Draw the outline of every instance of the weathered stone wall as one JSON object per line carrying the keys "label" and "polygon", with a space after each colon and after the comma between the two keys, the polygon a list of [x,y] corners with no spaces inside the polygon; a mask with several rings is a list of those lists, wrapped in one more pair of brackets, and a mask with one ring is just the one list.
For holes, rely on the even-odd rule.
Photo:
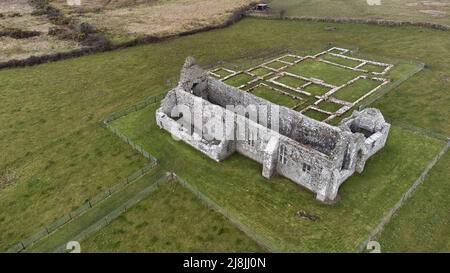
{"label": "weathered stone wall", "polygon": [[[210,77],[201,68],[197,66],[192,58],[188,58],[184,66],[178,87],[168,93],[157,113],[156,117],[158,126],[197,149],[216,161],[220,161],[237,152],[262,164],[262,176],[269,178],[276,173],[286,177],[317,194],[316,199],[326,202],[334,200],[342,183],[356,171],[362,172],[367,159],[384,146],[391,126],[386,122],[378,109],[367,109],[354,112],[352,116],[343,120],[340,126],[336,127],[314,120],[288,108],[275,105],[270,102]],[[230,105],[243,107],[265,105],[267,109],[269,121],[253,120],[244,113],[227,110]],[[175,106],[183,106],[187,112],[183,115],[173,111]],[[238,126],[238,121],[245,121],[245,129]],[[279,124],[278,131],[273,129],[276,120]],[[214,133],[215,129],[221,132],[218,137]],[[275,115],[271,109],[280,110]]]}

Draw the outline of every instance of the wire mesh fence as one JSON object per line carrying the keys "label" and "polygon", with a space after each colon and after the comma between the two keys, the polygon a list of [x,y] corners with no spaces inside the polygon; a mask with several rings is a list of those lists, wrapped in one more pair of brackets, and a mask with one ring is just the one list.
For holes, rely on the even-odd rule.
{"label": "wire mesh fence", "polygon": [[419,63],[411,61],[412,62],[404,62],[406,63],[413,64],[415,65],[414,69],[403,75],[398,79],[394,82],[390,84],[386,87],[369,98],[362,104],[359,107],[364,108],[368,106],[376,101],[385,95],[389,92],[396,88],[408,79],[417,73],[424,69],[425,65],[424,63]]}
{"label": "wire mesh fence", "polygon": [[45,227],[35,234],[23,240],[14,246],[7,250],[7,252],[15,253],[24,251],[28,247],[57,230],[59,228],[71,221],[91,208],[104,200],[113,194],[118,192],[125,188],[128,184],[134,182],[154,168],[157,164],[157,159],[148,152],[121,133],[110,124],[113,121],[119,118],[140,110],[151,104],[158,102],[164,97],[164,93],[159,95],[153,96],[135,105],[112,115],[106,118],[102,121],[102,125],[123,141],[132,146],[134,150],[141,154],[150,161],[150,163],[111,187],[95,196],[89,199],[83,204],[73,211],[66,215],[56,220],[52,223]]}
{"label": "wire mesh fence", "polygon": [[[156,190],[163,184],[169,181],[172,177],[168,176],[161,177],[149,186],[145,188],[141,191],[129,199],[124,203],[105,216],[100,219],[96,222],[87,228],[82,231],[77,235],[70,240],[80,242],[98,231],[107,225],[112,221],[128,210],[135,205],[148,196]],[[54,252],[70,252],[71,250],[66,247],[66,243],[58,247]]]}
{"label": "wire mesh fence", "polygon": [[425,180],[431,170],[447,151],[450,146],[450,140],[448,140],[446,145],[442,148],[440,152],[415,181],[411,186],[402,196],[398,202],[389,210],[375,229],[371,233],[367,239],[358,247],[357,252],[363,252],[366,248],[369,242],[376,238],[381,233],[384,228],[390,221],[392,217],[411,197],[417,189]]}
{"label": "wire mesh fence", "polygon": [[129,184],[137,180],[149,172],[156,165],[153,162],[148,165],[141,169],[140,169],[125,179],[86,201],[86,202],[71,212],[58,219],[52,223],[42,229],[35,234],[23,240],[16,245],[10,248],[7,252],[14,253],[21,252],[33,244],[45,237],[51,234],[61,227],[74,219],[84,213],[88,210],[112,195],[122,190]]}
{"label": "wire mesh fence", "polygon": [[185,180],[177,175],[176,173],[172,172],[172,177],[184,187],[194,194],[198,198],[206,204],[208,208],[212,209],[221,214],[229,221],[233,224],[239,229],[265,249],[270,252],[280,252],[272,243],[263,238],[259,235],[255,233],[233,216],[224,209],[193,186]]}

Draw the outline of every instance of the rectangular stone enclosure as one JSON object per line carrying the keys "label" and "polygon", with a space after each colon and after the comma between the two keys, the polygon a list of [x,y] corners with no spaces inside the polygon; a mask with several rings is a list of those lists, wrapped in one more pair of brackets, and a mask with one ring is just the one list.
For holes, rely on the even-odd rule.
{"label": "rectangular stone enclosure", "polygon": [[262,164],[262,175],[268,179],[275,174],[283,176],[315,193],[318,200],[327,203],[336,202],[339,186],[356,171],[362,173],[367,160],[385,145],[390,127],[378,109],[368,108],[360,111],[355,110],[350,117],[343,119],[338,126],[332,126],[326,123],[312,119],[297,111],[271,102],[219,80],[195,64],[194,58],[188,57],[182,69],[180,81],[177,87],[167,93],[156,113],[156,120],[159,127],[171,133],[174,138],[181,140],[213,159],[219,162],[236,152]]}

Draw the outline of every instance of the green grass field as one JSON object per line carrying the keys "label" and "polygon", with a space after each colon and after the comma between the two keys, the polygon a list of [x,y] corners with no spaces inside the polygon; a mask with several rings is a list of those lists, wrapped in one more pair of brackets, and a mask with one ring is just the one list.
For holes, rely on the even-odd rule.
{"label": "green grass field", "polygon": [[295,106],[300,103],[300,101],[292,98],[292,97],[281,94],[269,88],[264,86],[260,86],[252,90],[251,93],[257,96],[267,100],[276,104],[290,108],[294,107]]}
{"label": "green grass field", "polygon": [[323,110],[329,111],[329,112],[333,113],[342,108],[342,105],[337,104],[329,101],[323,101],[318,104],[318,108],[319,108]]}
{"label": "green grass field", "polygon": [[333,94],[333,98],[334,97],[338,99],[350,102],[354,102],[355,101],[366,94],[367,93],[381,84],[380,82],[369,79],[359,79],[351,85],[339,90],[337,92]]}
{"label": "green grass field", "polygon": [[250,71],[253,74],[257,76],[261,76],[261,77],[265,76],[271,72],[270,70],[262,67],[260,67],[255,69],[254,69]]}
{"label": "green grass field", "polygon": [[193,194],[185,189],[178,183],[173,181],[161,186],[158,190],[94,235],[81,243],[82,252],[218,252],[264,252],[264,250],[248,237],[242,233],[222,216],[211,210],[197,199]]}
{"label": "green grass field", "polygon": [[321,96],[325,94],[331,90],[330,88],[315,84],[310,84],[303,89],[307,92],[308,92],[314,96]]}
{"label": "green grass field", "polygon": [[382,5],[368,5],[366,0],[273,0],[269,2],[274,13],[278,13],[282,10],[285,11],[285,15],[290,16],[328,17],[335,18],[361,18],[398,20],[415,21],[426,21],[450,25],[450,4],[445,0],[424,1],[412,0],[398,0],[382,1]]}
{"label": "green grass field", "polygon": [[307,59],[293,66],[286,69],[286,71],[302,76],[310,78],[314,78],[323,80],[328,83],[333,85],[338,86],[342,85],[351,80],[357,77],[360,73],[355,72],[347,69],[331,65],[311,59]]}
{"label": "green grass field", "polygon": [[276,81],[284,84],[290,87],[294,88],[298,88],[305,84],[306,82],[306,81],[289,76],[284,76],[280,78]]}
{"label": "green grass field", "polygon": [[242,73],[231,77],[224,81],[226,83],[232,86],[237,87],[246,84],[253,79],[249,75]]}
{"label": "green grass field", "polygon": [[[340,192],[342,199],[336,206],[328,206],[316,201],[313,194],[284,178],[276,177],[268,181],[261,176],[261,167],[255,162],[236,154],[222,163],[216,163],[181,141],[175,141],[167,132],[159,130],[155,123],[154,113],[158,105],[151,105],[145,109],[115,121],[114,126],[157,157],[161,164],[161,168],[173,170],[255,232],[272,243],[282,251],[354,251],[364,240],[386,212],[397,202],[401,195],[414,181],[443,145],[440,141],[416,135],[410,132],[394,127],[385,149],[369,161],[363,174],[353,176],[342,187]],[[305,210],[320,216],[321,220],[316,223],[296,217],[295,212],[300,209]],[[297,236],[292,230],[300,230],[303,236]],[[127,235],[123,240],[130,240]]]}
{"label": "green grass field", "polygon": [[320,56],[320,58],[334,63],[350,67],[354,67],[361,63],[361,62],[349,59],[347,59],[331,55],[332,54],[327,54]]}
{"label": "green grass field", "polygon": [[[205,67],[212,66],[221,60],[237,63],[247,57],[266,52],[289,49],[296,51],[318,48],[331,42],[336,44],[357,46],[362,52],[388,58],[413,59],[426,63],[428,67],[376,102],[373,106],[380,108],[384,115],[391,119],[450,135],[450,95],[446,91],[450,89],[450,64],[444,56],[450,56],[450,33],[430,29],[410,27],[394,28],[366,25],[341,24],[338,32],[323,31],[324,23],[283,21],[256,19],[246,19],[228,28],[162,42],[31,67],[5,70],[0,71],[0,145],[2,149],[0,156],[0,168],[9,168],[16,173],[18,178],[15,183],[0,192],[0,207],[7,208],[0,211],[0,250],[5,250],[38,231],[42,228],[146,164],[143,158],[99,125],[99,120],[121,109],[134,104],[154,94],[165,92],[174,85],[167,85],[167,80],[175,82],[186,56],[192,55]],[[260,179],[260,172],[257,165],[240,158],[231,158],[231,162],[238,165],[243,161],[249,171],[247,175]],[[406,168],[397,172],[400,181],[409,182],[417,173]],[[350,211],[352,186],[344,186],[344,203]],[[297,195],[294,202],[310,202],[313,198],[312,194],[302,193],[299,199]],[[367,182],[359,183],[368,188],[373,172],[366,172]],[[284,183],[289,191],[302,192],[295,185]],[[427,151],[415,151],[424,159],[430,156]],[[414,147],[422,147],[422,139],[412,141]],[[275,183],[266,183],[265,189],[269,192]],[[290,229],[290,223],[283,222],[286,226],[280,225],[279,229]],[[320,209],[330,214],[335,210],[327,208]],[[199,173],[202,180],[211,173]],[[386,195],[389,200],[390,190],[379,195]],[[418,170],[423,165],[417,163]],[[348,185],[358,185],[349,181]],[[397,159],[397,150],[393,154]]]}
{"label": "green grass field", "polygon": [[450,201],[448,197],[450,196],[450,154],[448,151],[436,165],[430,173],[428,177],[413,196],[392,219],[388,226],[377,240],[381,243],[381,252],[449,252],[450,248],[450,228],[449,230],[450,222],[449,216],[450,206]]}

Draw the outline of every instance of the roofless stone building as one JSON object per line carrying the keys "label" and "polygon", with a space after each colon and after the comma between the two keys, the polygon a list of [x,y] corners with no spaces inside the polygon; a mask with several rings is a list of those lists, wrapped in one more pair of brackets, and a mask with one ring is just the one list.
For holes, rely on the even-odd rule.
{"label": "roofless stone building", "polygon": [[[362,173],[367,160],[385,145],[390,127],[378,109],[370,108],[359,111],[354,111],[351,117],[344,119],[337,127],[309,118],[296,111],[275,104],[234,87],[228,85],[208,75],[208,73],[199,67],[192,58],[188,58],[183,66],[179,85],[169,92],[156,112],[157,125],[216,161],[221,161],[236,152],[262,164],[262,175],[267,178],[277,174],[285,177],[315,193],[317,199],[323,202],[332,202],[336,198],[340,185],[355,172]],[[230,111],[228,106],[238,106],[248,109],[254,106],[267,108],[267,120],[251,118],[248,112]],[[177,110],[181,105],[186,110],[182,113]],[[223,134],[213,133],[211,128]],[[243,120],[245,126],[240,126]]]}

